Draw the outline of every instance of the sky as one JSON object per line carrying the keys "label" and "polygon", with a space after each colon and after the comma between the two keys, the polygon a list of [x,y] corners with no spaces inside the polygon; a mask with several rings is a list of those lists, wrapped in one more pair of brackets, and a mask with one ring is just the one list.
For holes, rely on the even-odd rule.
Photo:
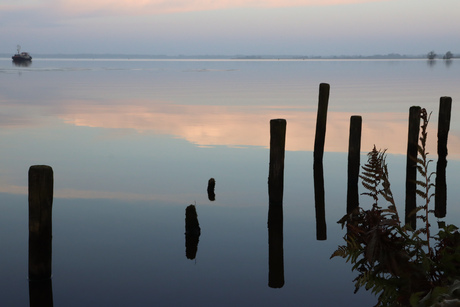
{"label": "sky", "polygon": [[418,55],[425,54],[432,50],[441,55],[449,51],[460,54],[460,0],[90,0],[0,0],[0,53],[14,53],[18,44],[22,46],[22,50],[35,54],[74,54],[78,53],[105,54],[186,55],[301,55],[305,56],[399,54]]}

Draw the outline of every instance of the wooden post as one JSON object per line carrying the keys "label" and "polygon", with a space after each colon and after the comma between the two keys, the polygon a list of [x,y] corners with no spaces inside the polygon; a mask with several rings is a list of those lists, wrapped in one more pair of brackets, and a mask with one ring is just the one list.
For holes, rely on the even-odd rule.
{"label": "wooden post", "polygon": [[285,141],[286,129],[287,124],[285,119],[272,119],[270,122],[270,153],[269,176],[268,184],[269,188],[269,204],[276,204],[282,206],[283,196],[284,174]]}
{"label": "wooden post", "polygon": [[325,139],[329,96],[330,90],[330,85],[326,83],[321,83],[319,87],[318,107],[315,137],[314,152],[314,179],[315,201],[315,205],[317,240],[327,240],[327,234],[325,214],[325,206],[323,166],[323,159]]}
{"label": "wooden post", "polygon": [[283,196],[284,174],[285,141],[286,129],[286,119],[272,119],[270,122],[270,153],[269,176],[268,184],[269,190],[268,228],[269,242],[269,287],[276,288],[281,288],[284,284],[284,265],[283,242]]}
{"label": "wooden post", "polygon": [[215,183],[216,183],[214,178],[210,178],[208,182],[207,192],[208,194],[208,199],[211,201],[215,201]]}
{"label": "wooden post", "polygon": [[435,217],[441,218],[446,216],[447,191],[446,180],[446,170],[447,162],[446,158],[448,153],[447,146],[448,134],[450,127],[452,101],[452,97],[441,97],[440,100],[438,127],[438,144],[437,148],[438,158],[436,171],[435,200]]}
{"label": "wooden post", "polygon": [[327,117],[328,103],[329,99],[330,85],[326,83],[321,83],[319,87],[318,109],[317,114],[316,132],[315,136],[314,153],[314,162],[322,161],[324,150]]}
{"label": "wooden post", "polygon": [[420,114],[421,108],[418,106],[412,106],[409,111],[408,140],[407,150],[406,177],[405,223],[410,225],[413,229],[416,229],[416,216],[415,212],[416,208],[416,187],[417,163],[418,145],[420,126]]}
{"label": "wooden post", "polygon": [[53,191],[53,171],[50,166],[42,165],[36,165],[30,167],[28,175],[29,183],[29,280],[43,280],[51,278],[52,230],[52,213]]}
{"label": "wooden post", "polygon": [[360,162],[361,137],[362,125],[362,116],[351,116],[350,121],[350,133],[349,137],[348,160],[348,173],[347,196],[347,214],[350,214],[355,208],[359,206],[359,200],[358,185]]}

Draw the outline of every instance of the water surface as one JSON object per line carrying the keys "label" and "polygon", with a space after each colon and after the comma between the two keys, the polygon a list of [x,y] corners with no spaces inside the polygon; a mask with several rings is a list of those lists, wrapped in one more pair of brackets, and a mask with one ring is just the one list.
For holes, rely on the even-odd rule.
{"label": "water surface", "polygon": [[[329,259],[344,234],[336,222],[345,213],[348,131],[350,115],[363,115],[362,163],[374,143],[380,148],[388,148],[391,177],[395,196],[403,212],[408,107],[417,104],[433,112],[429,133],[429,150],[436,161],[436,129],[440,96],[452,96],[453,102],[447,174],[448,194],[448,221],[455,223],[460,213],[456,203],[460,150],[460,115],[454,103],[460,97],[458,61],[428,63],[424,60],[346,61],[244,61],[68,60],[35,58],[29,67],[16,67],[7,59],[0,59],[0,164],[0,225],[2,302],[7,306],[28,306],[27,259],[27,171],[30,165],[45,164],[54,167],[55,195],[53,217],[53,265],[52,294],[55,306],[338,306],[373,306],[376,298],[362,290],[353,295],[353,274],[342,259]],[[280,289],[268,288],[268,200],[267,183],[268,169],[269,119],[287,118],[287,129],[284,204],[284,286]],[[324,165],[328,241],[316,241],[312,162],[318,91],[321,81],[331,85]],[[196,258],[192,261],[185,256],[185,207],[196,203],[201,230]],[[205,191],[210,177],[216,178],[216,200],[210,202]],[[371,203],[361,196],[362,207]]]}

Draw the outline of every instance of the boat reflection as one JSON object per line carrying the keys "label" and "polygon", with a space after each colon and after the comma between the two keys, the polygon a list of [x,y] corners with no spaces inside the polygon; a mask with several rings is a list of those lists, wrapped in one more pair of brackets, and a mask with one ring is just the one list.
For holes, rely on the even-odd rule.
{"label": "boat reflection", "polygon": [[12,61],[12,64],[17,67],[27,67],[31,66],[32,62],[33,61]]}

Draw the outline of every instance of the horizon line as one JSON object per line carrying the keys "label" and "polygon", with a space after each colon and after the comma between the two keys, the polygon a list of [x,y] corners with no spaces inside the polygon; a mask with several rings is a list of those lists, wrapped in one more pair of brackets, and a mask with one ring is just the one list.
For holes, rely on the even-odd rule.
{"label": "horizon line", "polygon": [[[384,54],[362,55],[310,55],[288,54],[216,54],[179,54],[175,55],[159,54],[142,54],[120,53],[86,53],[83,52],[79,53],[38,53],[33,56],[40,58],[61,57],[67,58],[72,57],[79,57],[90,58],[95,57],[102,58],[100,57],[120,58],[125,59],[129,58],[146,59],[245,59],[249,60],[268,59],[340,59],[414,59],[427,58],[427,54],[406,54],[392,53]],[[0,57],[6,57],[8,58],[12,55],[8,53],[0,53]],[[459,58],[460,54],[454,54],[453,58]],[[438,58],[442,59],[442,54]]]}

